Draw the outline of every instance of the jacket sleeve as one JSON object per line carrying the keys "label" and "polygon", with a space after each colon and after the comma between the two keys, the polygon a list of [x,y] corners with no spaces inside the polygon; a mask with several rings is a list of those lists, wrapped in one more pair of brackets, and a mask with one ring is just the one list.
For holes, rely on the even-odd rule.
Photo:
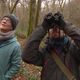
{"label": "jacket sleeve", "polygon": [[75,44],[71,49],[72,49],[71,55],[75,57],[73,58],[76,58],[79,62],[80,64],[80,28],[75,26],[76,25],[74,25],[70,23],[69,23],[65,26],[64,30],[67,34],[70,38],[71,36],[72,41],[73,39]]}
{"label": "jacket sleeve", "polygon": [[42,26],[39,26],[36,30],[32,32],[32,33],[27,41],[27,43],[23,51],[22,56],[23,61],[27,62],[27,63],[36,65],[41,66],[43,65],[44,57],[45,52],[44,54],[42,49],[41,51],[39,48],[39,47],[42,40],[46,34],[46,32],[43,28]]}
{"label": "jacket sleeve", "polygon": [[11,65],[5,75],[5,78],[8,79],[9,77],[9,79],[13,77],[15,75],[16,75],[20,68],[21,62],[21,50],[20,46],[16,46],[15,49],[14,49],[10,59],[12,59],[10,61],[10,65]]}
{"label": "jacket sleeve", "polygon": [[77,46],[79,46],[80,49],[80,28],[78,27],[77,27],[71,23],[66,22],[68,23],[67,24],[64,28],[65,33],[67,33],[67,35],[73,39]]}

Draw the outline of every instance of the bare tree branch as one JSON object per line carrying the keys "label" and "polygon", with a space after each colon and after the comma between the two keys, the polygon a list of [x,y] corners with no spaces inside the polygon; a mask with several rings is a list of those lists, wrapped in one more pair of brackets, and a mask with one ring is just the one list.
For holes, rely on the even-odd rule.
{"label": "bare tree branch", "polygon": [[18,3],[19,0],[16,0],[16,1],[11,11],[10,10],[10,14],[11,12],[12,14],[15,8]]}

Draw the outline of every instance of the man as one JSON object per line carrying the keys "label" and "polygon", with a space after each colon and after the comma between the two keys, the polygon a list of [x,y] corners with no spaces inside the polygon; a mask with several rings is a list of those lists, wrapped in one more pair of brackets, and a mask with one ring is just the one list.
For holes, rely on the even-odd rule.
{"label": "man", "polygon": [[[33,65],[41,66],[43,67],[41,73],[41,80],[70,80],[67,77],[56,63],[53,58],[51,53],[52,51],[56,53],[59,57],[63,64],[68,68],[71,73],[75,76],[76,80],[80,80],[79,77],[79,70],[80,56],[79,58],[80,54],[80,50],[79,52],[80,49],[78,45],[80,45],[80,29],[76,30],[78,29],[73,25],[65,22],[62,17],[60,13],[55,13],[54,16],[50,13],[46,15],[43,21],[41,26],[40,26],[34,31],[33,31],[31,35],[27,41],[27,43],[23,52],[22,57],[24,61],[30,64],[35,64]],[[42,40],[46,34],[48,31],[48,39],[46,43],[46,46],[43,48],[40,47],[40,44]],[[72,38],[74,40],[73,42],[71,39]],[[69,37],[70,37],[71,37],[70,39]]]}
{"label": "man", "polygon": [[19,70],[21,61],[21,52],[20,45],[17,40],[15,36],[15,30],[18,23],[18,19],[15,15],[11,14],[7,15],[5,15],[5,16],[1,18],[0,23],[0,80],[11,80],[14,76]]}

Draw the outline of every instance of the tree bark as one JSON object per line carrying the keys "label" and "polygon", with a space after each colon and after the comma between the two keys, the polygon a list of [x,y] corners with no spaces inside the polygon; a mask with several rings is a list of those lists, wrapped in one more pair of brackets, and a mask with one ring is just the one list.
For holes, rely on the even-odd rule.
{"label": "tree bark", "polygon": [[35,16],[35,12],[36,0],[30,0],[30,7],[29,11],[30,9],[29,14],[29,24],[27,33],[27,37],[32,33],[34,25]]}
{"label": "tree bark", "polygon": [[36,28],[38,23],[39,18],[39,14],[41,10],[41,0],[38,0],[37,3],[37,5],[35,17],[35,23],[34,28]]}

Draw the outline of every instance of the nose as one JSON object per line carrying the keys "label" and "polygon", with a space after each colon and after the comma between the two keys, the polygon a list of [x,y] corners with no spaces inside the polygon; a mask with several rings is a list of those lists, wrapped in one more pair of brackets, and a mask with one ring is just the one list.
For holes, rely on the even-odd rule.
{"label": "nose", "polygon": [[5,24],[6,22],[6,20],[3,20],[2,23]]}

